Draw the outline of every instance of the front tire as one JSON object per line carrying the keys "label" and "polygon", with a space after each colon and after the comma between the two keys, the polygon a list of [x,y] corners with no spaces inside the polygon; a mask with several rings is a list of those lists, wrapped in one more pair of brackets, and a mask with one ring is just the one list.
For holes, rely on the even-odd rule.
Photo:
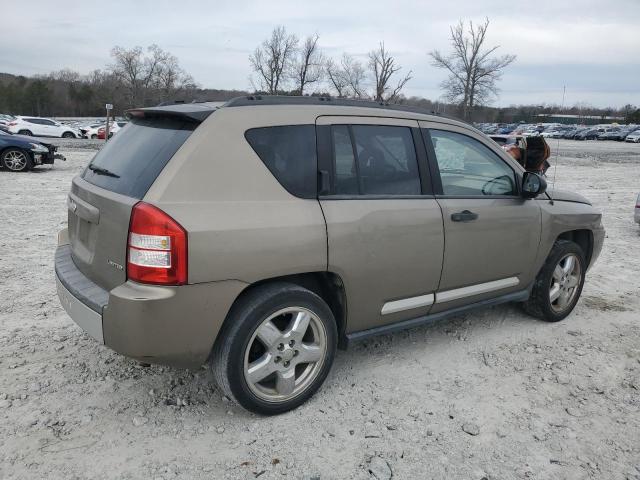
{"label": "front tire", "polygon": [[30,170],[33,168],[33,162],[29,153],[21,149],[15,148],[9,148],[2,153],[0,160],[4,168],[14,172],[22,172]]}
{"label": "front tire", "polygon": [[547,260],[536,278],[529,300],[523,304],[525,311],[531,315],[546,321],[555,322],[562,320],[571,313],[578,301],[584,284],[586,269],[586,262],[584,253],[577,243],[566,240],[557,240],[552,248]]}
{"label": "front tire", "polygon": [[75,134],[71,132],[65,132],[62,134],[62,138],[68,139],[72,138],[76,138]]}
{"label": "front tire", "polygon": [[275,283],[258,287],[243,296],[232,308],[215,345],[212,357],[212,369],[218,385],[225,395],[248,410],[259,414],[272,415],[292,410],[305,402],[319,389],[328,374],[334,360],[337,342],[337,331],[335,319],[330,308],[318,295],[297,285],[286,283]]}
{"label": "front tire", "polygon": [[91,139],[97,139],[98,137],[98,135],[96,134],[92,134],[91,137]]}

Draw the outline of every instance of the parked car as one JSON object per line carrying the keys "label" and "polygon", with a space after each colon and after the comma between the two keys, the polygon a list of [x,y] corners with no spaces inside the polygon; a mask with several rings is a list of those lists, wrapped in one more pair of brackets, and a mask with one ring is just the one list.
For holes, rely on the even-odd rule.
{"label": "parked car", "polygon": [[81,138],[80,131],[74,128],[46,118],[21,116],[18,116],[8,124],[10,132],[22,135],[31,136],[50,137],[73,138]]}
{"label": "parked car", "polygon": [[540,135],[541,137],[550,138],[563,138],[564,134],[564,130],[552,130],[550,131],[546,131],[541,133]]}
{"label": "parked car", "polygon": [[625,142],[629,142],[638,143],[640,142],[640,129],[632,132],[628,134],[625,138]]}
{"label": "parked car", "polygon": [[613,128],[611,129],[607,129],[603,132],[598,135],[597,140],[616,140],[620,137],[621,131],[621,129],[617,128]]}
{"label": "parked car", "polygon": [[576,140],[592,140],[597,139],[601,132],[597,129],[591,128],[592,129],[587,129],[583,131],[576,134],[574,138]]}
{"label": "parked car", "polygon": [[612,135],[612,139],[618,141],[625,141],[626,137],[636,129],[636,127],[628,128],[630,127],[625,127],[620,129],[617,133],[618,134]]}
{"label": "parked car", "polygon": [[[127,124],[127,122],[117,121],[110,124],[109,135],[109,139],[113,136],[122,128]],[[102,127],[98,128],[97,133],[97,138],[101,139],[105,139],[106,129],[104,125]]]}
{"label": "parked car", "polygon": [[29,137],[11,134],[11,133],[0,131],[0,167],[16,172],[26,171],[30,170],[36,166],[44,164],[53,164],[55,159],[66,159],[61,155],[56,153],[57,147],[53,145],[39,141]]}
{"label": "parked car", "polygon": [[144,108],[128,111],[132,122],[101,149],[82,173],[73,180],[68,198],[68,228],[59,232],[55,261],[58,295],[68,314],[95,339],[120,353],[147,362],[196,367],[209,361],[222,392],[245,408],[263,414],[277,414],[299,406],[319,389],[332,366],[337,346],[346,347],[351,341],[432,322],[478,308],[510,301],[523,302],[526,312],[552,323],[568,316],[578,301],[587,271],[600,253],[604,237],[600,213],[582,196],[557,190],[551,203],[544,178],[526,171],[494,142],[464,122],[371,102],[310,97],[251,96],[234,99],[219,107],[206,103]]}
{"label": "parked car", "polygon": [[576,128],[574,129],[565,131],[562,138],[567,139],[573,139],[577,136],[576,135],[586,130],[585,128]]}
{"label": "parked car", "polygon": [[92,139],[98,139],[98,130],[105,125],[104,121],[103,123],[97,123],[89,125],[82,127],[80,127],[80,131],[83,138]]}

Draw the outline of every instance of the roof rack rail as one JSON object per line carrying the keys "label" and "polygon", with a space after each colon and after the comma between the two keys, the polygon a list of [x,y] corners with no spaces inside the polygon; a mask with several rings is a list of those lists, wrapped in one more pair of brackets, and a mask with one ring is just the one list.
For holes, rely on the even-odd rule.
{"label": "roof rack rail", "polygon": [[444,116],[440,113],[422,107],[384,102],[380,102],[368,100],[350,99],[327,96],[298,96],[276,95],[265,95],[257,94],[233,98],[225,103],[223,107],[234,107],[264,105],[324,105],[347,106],[370,108],[374,108],[419,113],[431,115]]}

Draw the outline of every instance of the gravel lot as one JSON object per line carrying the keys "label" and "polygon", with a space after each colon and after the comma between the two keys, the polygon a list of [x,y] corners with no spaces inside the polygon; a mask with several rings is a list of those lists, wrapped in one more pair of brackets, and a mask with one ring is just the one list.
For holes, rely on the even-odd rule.
{"label": "gravel lot", "polygon": [[72,177],[90,160],[100,142],[75,140],[59,143],[68,160],[24,175],[0,171],[0,459],[0,478],[117,478],[121,479],[228,478],[349,478],[582,479],[587,478],[640,479],[640,229],[633,221],[633,205],[640,186],[640,144],[560,141],[557,186],[584,193],[603,211],[607,237],[602,255],[588,275],[582,298],[572,316],[558,324],[547,324],[528,317],[515,305],[501,306],[428,327],[375,338],[340,353],[325,385],[311,401],[294,412],[271,418],[258,417],[230,404],[214,387],[208,369],[190,372],[155,366],[145,368],[98,345],[73,324],[58,303],[53,278],[53,258],[57,231],[66,224],[65,198]]}

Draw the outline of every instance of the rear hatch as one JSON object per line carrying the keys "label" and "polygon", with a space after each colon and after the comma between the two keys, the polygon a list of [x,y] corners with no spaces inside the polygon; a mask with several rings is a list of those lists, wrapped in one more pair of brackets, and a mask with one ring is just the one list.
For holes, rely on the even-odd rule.
{"label": "rear hatch", "polygon": [[[127,242],[130,217],[133,206],[142,199],[150,187],[175,153],[186,141],[202,119],[207,118],[204,114],[199,118],[187,115],[180,111],[160,109],[141,109],[132,112],[132,120],[98,152],[82,174],[74,179],[68,199],[68,227],[73,261],[81,272],[104,289],[110,290],[126,281]],[[209,107],[207,115],[212,112]]]}

